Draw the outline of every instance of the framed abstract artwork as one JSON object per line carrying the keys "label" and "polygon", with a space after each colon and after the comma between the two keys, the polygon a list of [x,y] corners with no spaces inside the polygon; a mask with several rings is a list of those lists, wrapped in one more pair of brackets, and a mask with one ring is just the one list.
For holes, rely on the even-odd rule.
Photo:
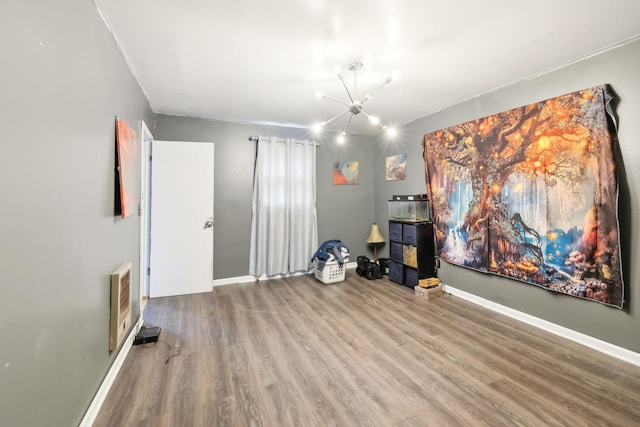
{"label": "framed abstract artwork", "polygon": [[358,161],[336,161],[333,165],[333,181],[334,185],[357,185],[359,176],[358,173]]}
{"label": "framed abstract artwork", "polygon": [[116,213],[121,214],[123,218],[131,215],[136,209],[136,176],[137,136],[136,132],[121,119],[116,116],[116,162],[117,166],[116,191]]}
{"label": "framed abstract artwork", "polygon": [[386,157],[385,167],[386,171],[386,181],[400,180],[404,180],[406,178],[407,166],[407,161],[406,154],[400,154],[392,156]]}

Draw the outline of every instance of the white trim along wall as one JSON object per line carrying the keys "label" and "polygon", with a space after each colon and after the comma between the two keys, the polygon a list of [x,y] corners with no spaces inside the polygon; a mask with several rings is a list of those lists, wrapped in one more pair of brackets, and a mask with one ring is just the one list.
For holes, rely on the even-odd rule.
{"label": "white trim along wall", "polygon": [[445,292],[482,306],[491,310],[523,322],[572,341],[629,363],[640,366],[640,354],[595,338],[525,313],[510,308],[485,299],[464,291],[445,285]]}
{"label": "white trim along wall", "polygon": [[121,348],[113,363],[107,373],[91,403],[79,425],[81,427],[91,427],[95,421],[100,410],[131,348],[135,337],[140,330],[143,324],[143,319],[141,315],[129,334],[124,340]]}

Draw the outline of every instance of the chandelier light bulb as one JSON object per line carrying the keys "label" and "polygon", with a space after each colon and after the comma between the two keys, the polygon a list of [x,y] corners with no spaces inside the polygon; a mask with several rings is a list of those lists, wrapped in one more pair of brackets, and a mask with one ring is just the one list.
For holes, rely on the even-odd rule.
{"label": "chandelier light bulb", "polygon": [[337,137],[337,141],[339,144],[343,144],[344,143],[346,138],[345,137],[345,132],[341,132],[341,134]]}
{"label": "chandelier light bulb", "polygon": [[320,132],[322,128],[322,124],[320,123],[316,123],[318,124],[314,124],[312,128],[313,132],[318,133]]}
{"label": "chandelier light bulb", "polygon": [[387,136],[392,137],[392,138],[397,136],[397,130],[394,128],[387,127],[386,130]]}
{"label": "chandelier light bulb", "polygon": [[380,122],[378,118],[375,116],[371,115],[368,117],[370,122],[374,125],[378,125]]}

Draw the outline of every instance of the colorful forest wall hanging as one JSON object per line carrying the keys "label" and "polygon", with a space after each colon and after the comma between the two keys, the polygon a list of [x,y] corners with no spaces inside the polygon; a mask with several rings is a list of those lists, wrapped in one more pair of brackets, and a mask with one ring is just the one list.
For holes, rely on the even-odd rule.
{"label": "colorful forest wall hanging", "polygon": [[423,136],[427,189],[433,208],[437,248],[443,260],[453,264],[514,279],[551,290],[621,308],[624,302],[618,219],[618,185],[613,146],[616,140],[613,119],[608,113],[611,97],[606,86],[598,86],[525,106],[430,133]]}

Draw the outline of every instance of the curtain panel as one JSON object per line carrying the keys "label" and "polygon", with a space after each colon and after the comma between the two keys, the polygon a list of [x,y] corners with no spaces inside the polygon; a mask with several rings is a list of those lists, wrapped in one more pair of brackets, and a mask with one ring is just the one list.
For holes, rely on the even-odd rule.
{"label": "curtain panel", "polygon": [[250,256],[250,274],[256,276],[284,275],[297,272],[305,272],[309,270],[311,257],[317,246],[316,181],[316,143],[312,141],[258,137],[252,206],[252,222]]}

